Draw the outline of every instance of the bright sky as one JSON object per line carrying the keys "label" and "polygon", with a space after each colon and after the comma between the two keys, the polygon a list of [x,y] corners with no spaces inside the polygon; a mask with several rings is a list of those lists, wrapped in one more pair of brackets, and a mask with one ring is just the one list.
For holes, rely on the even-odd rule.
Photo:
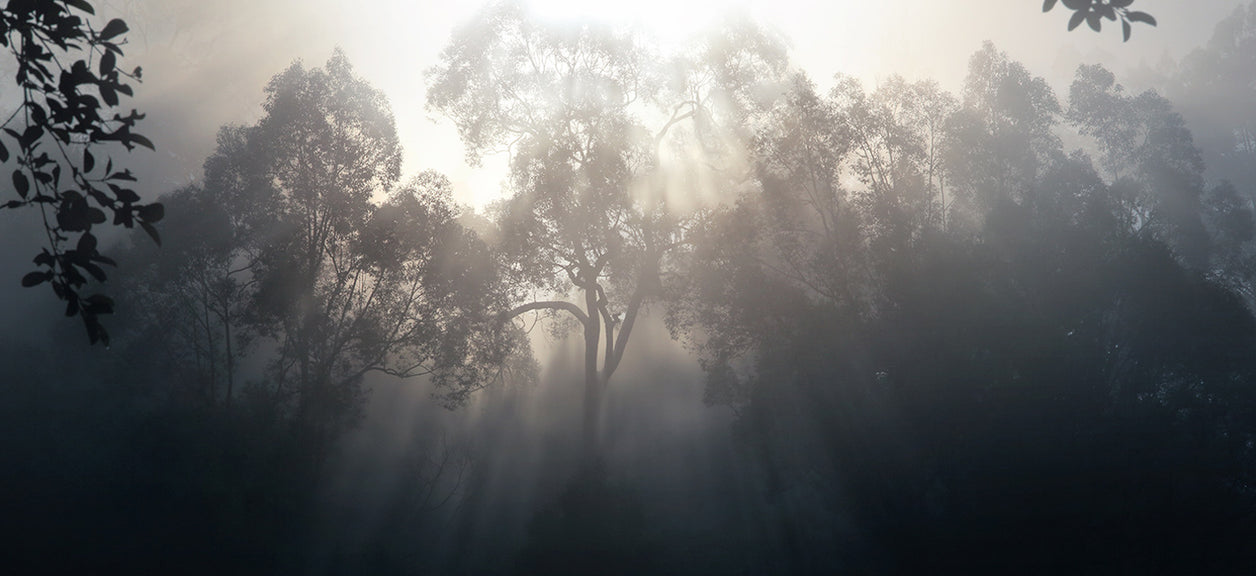
{"label": "bright sky", "polygon": [[[126,16],[134,31],[126,60],[145,67],[145,82],[134,105],[150,112],[149,132],[158,143],[160,162],[148,171],[159,193],[195,177],[205,156],[212,150],[214,130],[227,122],[248,123],[258,119],[265,81],[299,58],[312,67],[323,64],[335,46],[343,48],[362,76],[389,95],[406,152],[406,174],[433,167],[454,179],[458,201],[480,206],[500,192],[501,167],[475,170],[464,163],[462,147],[452,126],[424,110],[424,72],[436,63],[455,26],[479,12],[479,3],[442,0],[103,0],[106,10]],[[823,86],[838,71],[858,76],[869,86],[895,72],[912,79],[933,77],[950,89],[959,89],[970,56],[987,38],[1063,91],[1077,63],[1103,61],[1115,70],[1155,65],[1167,56],[1176,59],[1208,39],[1215,24],[1240,4],[1237,0],[1138,0],[1134,6],[1157,16],[1159,28],[1137,26],[1131,42],[1122,44],[1119,30],[1066,32],[1068,12],[1061,7],[1044,16],[1040,0],[731,0],[532,0],[534,9],[559,21],[587,17],[635,23],[653,29],[663,40],[680,38],[712,21],[724,9],[742,10],[791,39],[793,60]]]}

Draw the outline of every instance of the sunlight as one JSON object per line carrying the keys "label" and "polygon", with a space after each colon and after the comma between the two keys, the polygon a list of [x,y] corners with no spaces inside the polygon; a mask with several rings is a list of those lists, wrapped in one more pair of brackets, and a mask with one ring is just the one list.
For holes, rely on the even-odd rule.
{"label": "sunlight", "polygon": [[733,10],[744,10],[752,7],[755,2],[749,0],[637,0],[630,2],[615,0],[530,0],[529,4],[538,14],[548,19],[574,22],[587,19],[604,22],[639,26],[648,30],[661,39],[673,41],[680,40],[706,27],[720,17]]}

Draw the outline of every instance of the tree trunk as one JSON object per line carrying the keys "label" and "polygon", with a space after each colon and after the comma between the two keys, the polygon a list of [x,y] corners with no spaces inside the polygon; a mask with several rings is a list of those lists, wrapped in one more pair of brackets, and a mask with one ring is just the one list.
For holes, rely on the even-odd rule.
{"label": "tree trunk", "polygon": [[600,321],[596,290],[585,289],[587,318],[585,326],[585,384],[584,415],[582,435],[582,465],[588,468],[596,464],[600,455],[600,420],[603,388],[598,368],[598,351],[600,339]]}

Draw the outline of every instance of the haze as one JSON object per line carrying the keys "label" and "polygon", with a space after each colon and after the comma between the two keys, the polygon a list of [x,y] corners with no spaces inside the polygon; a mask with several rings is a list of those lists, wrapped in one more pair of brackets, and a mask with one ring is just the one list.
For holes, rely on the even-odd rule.
{"label": "haze", "polygon": [[[1044,11],[1039,0],[718,1],[92,0],[96,29],[115,17],[128,23],[119,69],[144,69],[116,110],[146,113],[134,128],[156,148],[98,132],[65,139],[62,157],[41,164],[27,140],[52,142],[55,106],[9,117],[1,193],[3,334],[0,356],[0,498],[11,573],[376,574],[1251,574],[1256,565],[1256,179],[1256,3],[1096,0],[1114,18],[1068,30],[1076,1]],[[129,184],[141,198],[132,223],[83,187]],[[3,107],[22,112],[33,91],[13,89],[17,58],[5,51]],[[92,202],[110,215],[79,225],[66,198]],[[54,163],[72,177],[69,195],[40,174]],[[90,180],[104,163],[135,175]],[[81,89],[107,104],[103,80]]]}

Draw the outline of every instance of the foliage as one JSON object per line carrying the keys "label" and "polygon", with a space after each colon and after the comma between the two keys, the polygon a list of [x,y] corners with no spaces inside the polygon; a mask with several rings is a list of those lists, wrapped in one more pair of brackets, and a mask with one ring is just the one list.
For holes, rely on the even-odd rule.
{"label": "foliage", "polygon": [[[497,253],[515,308],[501,310],[504,320],[537,310],[569,313],[582,326],[585,346],[586,441],[595,447],[602,391],[621,361],[634,324],[647,301],[663,297],[663,278],[671,271],[670,255],[683,241],[687,227],[683,202],[692,199],[667,195],[667,175],[660,166],[664,150],[680,138],[708,162],[726,155],[724,138],[758,102],[756,88],[770,83],[784,72],[783,51],[772,38],[745,24],[733,23],[700,40],[689,52],[670,58],[650,53],[631,32],[587,23],[566,28],[538,19],[517,2],[496,3],[455,35],[431,76],[428,106],[452,117],[473,161],[487,152],[503,148],[510,154],[511,195],[496,208],[500,237]],[[551,298],[528,301],[538,289]],[[574,296],[583,300],[582,305],[566,300]]]}
{"label": "foliage", "polygon": [[[1121,23],[1124,41],[1129,41],[1132,31],[1132,23],[1142,23],[1155,26],[1156,22],[1155,18],[1144,12],[1129,9],[1135,0],[1064,0],[1063,5],[1068,9],[1074,11],[1068,23],[1068,30],[1072,31],[1078,27],[1082,22],[1086,22],[1091,29],[1097,32],[1101,30],[1103,20],[1115,21],[1119,19]],[[1043,11],[1049,13],[1056,5],[1058,0],[1044,0]]]}
{"label": "foliage", "polygon": [[17,61],[16,83],[22,95],[20,106],[5,120],[0,141],[0,162],[8,163],[12,154],[2,139],[9,138],[16,167],[10,176],[17,198],[6,201],[0,208],[34,207],[40,212],[48,242],[34,261],[39,269],[22,277],[23,286],[32,287],[48,282],[57,296],[66,302],[66,316],[81,316],[91,343],[109,340],[98,316],[113,312],[113,300],[103,294],[82,295],[90,278],[103,282],[107,277],[101,265],[114,265],[114,260],[99,253],[93,227],[107,222],[112,214],[112,224],[130,228],[137,224],[156,242],[160,241],[154,225],[165,214],[161,203],[142,203],[139,195],[129,187],[135,180],[129,170],[115,170],[112,159],[101,154],[100,145],[115,141],[130,151],[137,145],[153,149],[151,141],[132,130],[144,116],[133,110],[128,114],[111,113],[120,106],[120,97],[133,95],[128,80],[140,80],[141,69],[128,72],[118,67],[127,24],[115,18],[97,30],[86,16],[94,14],[93,5],[85,0],[33,1],[10,1],[0,13],[0,41]]}
{"label": "foliage", "polygon": [[[1046,85],[988,44],[972,58],[962,100],[942,114],[940,171],[957,201],[943,227],[930,202],[878,202],[888,193],[918,191],[928,124],[912,121],[908,85],[893,79],[870,94],[849,80],[824,99],[803,76],[757,128],[754,179],[734,206],[715,211],[690,236],[688,296],[675,303],[669,316],[673,330],[697,351],[708,376],[706,400],[738,412],[737,431],[765,468],[759,483],[792,528],[779,545],[791,572],[841,564],[854,573],[1035,569],[1057,572],[1125,565],[1176,572],[1245,566],[1251,558],[1244,543],[1253,536],[1251,479],[1256,475],[1252,346],[1256,344],[1256,323],[1240,297],[1202,261],[1234,266],[1234,258],[1250,252],[1253,213],[1230,186],[1204,192],[1200,156],[1174,107],[1154,93],[1127,96],[1102,67],[1081,67],[1065,109]],[[1063,118],[1097,141],[1107,179],[1081,150],[1065,154],[1056,130]],[[919,222],[917,232],[883,250],[887,222]],[[1179,526],[1208,526],[1205,534]]]}
{"label": "foliage", "polygon": [[254,126],[223,128],[214,154],[206,161],[204,183],[170,194],[167,204],[181,209],[162,255],[135,253],[146,264],[127,280],[133,299],[124,302],[146,311],[132,324],[125,347],[161,360],[161,371],[182,373],[188,396],[208,405],[229,405],[244,392],[307,432],[317,453],[357,420],[363,399],[361,384],[368,373],[379,372],[402,378],[430,376],[451,404],[461,403],[468,391],[495,380],[502,369],[526,370],[527,366],[506,363],[505,351],[519,345],[513,332],[478,329],[492,321],[500,299],[495,287],[496,272],[484,242],[458,223],[448,179],[431,171],[399,184],[401,149],[384,95],[356,76],[344,55],[338,50],[324,68],[307,69],[297,63],[270,81],[262,119]]}

